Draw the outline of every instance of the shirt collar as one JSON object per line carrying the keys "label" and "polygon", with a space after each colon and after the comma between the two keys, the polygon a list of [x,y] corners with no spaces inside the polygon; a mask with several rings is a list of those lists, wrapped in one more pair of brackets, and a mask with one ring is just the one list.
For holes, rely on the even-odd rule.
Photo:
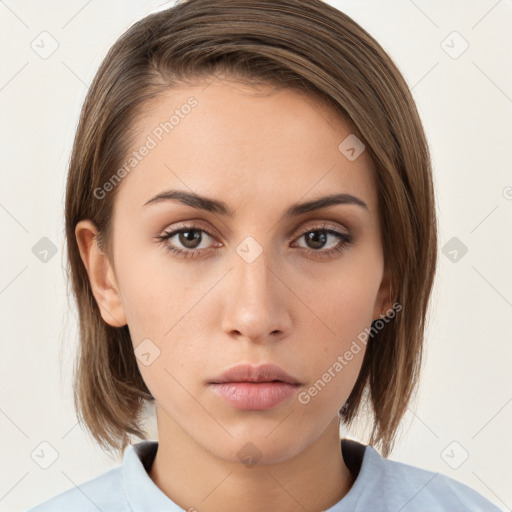
{"label": "shirt collar", "polygon": [[155,511],[178,512],[182,512],[182,509],[175,504],[153,481],[148,473],[157,451],[158,445],[158,441],[144,441],[134,445],[130,445],[126,448],[123,459],[122,468],[122,474],[123,490],[131,507],[134,512],[143,512],[149,510]]}
{"label": "shirt collar", "polygon": [[[382,468],[383,458],[372,445],[363,445],[356,441],[351,440],[347,443],[345,439],[342,442],[342,451],[345,461],[347,462],[345,455],[348,453],[351,457],[360,455],[362,459],[360,467],[357,472],[357,476],[352,486],[344,497],[325,512],[352,512],[356,510],[367,510],[362,502],[368,497],[374,495],[375,491],[381,486]],[[380,512],[385,512],[389,509],[384,508],[384,504],[379,504],[379,508]],[[371,509],[374,508],[371,503],[367,503]],[[350,472],[353,472],[354,465]]]}

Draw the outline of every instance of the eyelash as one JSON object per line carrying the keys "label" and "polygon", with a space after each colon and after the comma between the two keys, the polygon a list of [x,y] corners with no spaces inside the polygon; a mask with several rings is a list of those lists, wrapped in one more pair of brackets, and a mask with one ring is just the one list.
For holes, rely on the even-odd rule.
{"label": "eyelash", "polygon": [[[337,230],[331,229],[329,225],[322,224],[308,229],[301,232],[295,239],[299,239],[306,234],[312,232],[321,232],[329,234],[337,238],[340,242],[335,248],[325,251],[321,250],[303,249],[309,254],[322,257],[331,257],[345,249],[353,241],[351,235]],[[202,227],[195,225],[187,225],[171,231],[167,231],[155,237],[159,242],[164,243],[165,250],[185,258],[192,258],[197,257],[199,253],[211,250],[212,249],[195,249],[187,250],[176,248],[165,242],[177,234],[189,231],[195,231],[202,232],[213,238],[215,237],[207,230]]]}

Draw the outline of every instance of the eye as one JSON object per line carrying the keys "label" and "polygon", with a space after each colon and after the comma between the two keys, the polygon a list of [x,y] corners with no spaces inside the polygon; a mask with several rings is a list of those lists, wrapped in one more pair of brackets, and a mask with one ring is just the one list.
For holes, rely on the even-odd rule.
{"label": "eye", "polygon": [[[166,250],[181,257],[190,258],[197,257],[204,253],[212,250],[207,239],[214,237],[211,233],[202,227],[195,225],[187,225],[179,228],[167,231],[155,237],[158,241],[163,243]],[[307,253],[315,256],[324,257],[328,257],[333,256],[337,253],[343,251],[348,245],[352,243],[352,235],[339,231],[326,224],[322,224],[302,231],[294,240],[301,240],[303,237],[307,245],[314,248],[305,247],[298,245]],[[330,237],[334,242],[328,250],[323,250]],[[223,245],[217,242],[215,245],[219,247]],[[173,243],[169,243],[174,239]],[[177,246],[178,243],[181,247]]]}
{"label": "eye", "polygon": [[[302,232],[297,239],[298,240],[304,239],[305,241],[312,249],[305,247],[306,252],[321,257],[329,257],[334,255],[339,252],[343,251],[348,245],[352,243],[352,235],[334,229],[329,225],[323,224],[319,226],[310,227]],[[329,237],[335,241],[328,250],[322,250],[328,241]]]}
{"label": "eye", "polygon": [[[156,235],[156,239],[164,243],[166,250],[184,257],[194,257],[201,253],[209,250],[209,247],[201,247],[203,244],[205,236],[202,234],[205,234],[207,238],[214,238],[208,231],[201,227],[191,225],[189,226],[185,226],[171,231],[167,231],[160,235]],[[175,237],[177,237],[173,244],[168,243]],[[180,244],[184,248],[176,247],[175,243]]]}

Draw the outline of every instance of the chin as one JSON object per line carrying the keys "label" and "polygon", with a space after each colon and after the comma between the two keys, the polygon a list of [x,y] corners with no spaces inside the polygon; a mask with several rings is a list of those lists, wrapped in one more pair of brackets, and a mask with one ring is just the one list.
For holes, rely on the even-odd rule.
{"label": "chin", "polygon": [[[274,464],[288,460],[292,458],[302,451],[306,447],[307,441],[302,438],[298,439],[296,430],[292,433],[283,429],[280,436],[268,429],[250,429],[246,428],[243,432],[240,432],[236,435],[230,430],[234,437],[222,443],[217,442],[211,446],[204,446],[216,457],[232,463],[240,464],[249,468],[254,466],[261,465]],[[211,443],[211,437],[207,440]]]}

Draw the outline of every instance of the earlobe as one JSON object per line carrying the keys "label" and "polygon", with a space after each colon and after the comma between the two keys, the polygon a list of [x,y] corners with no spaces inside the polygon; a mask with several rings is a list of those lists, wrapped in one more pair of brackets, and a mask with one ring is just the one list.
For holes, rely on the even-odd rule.
{"label": "earlobe", "polygon": [[86,269],[93,294],[99,307],[102,318],[105,322],[113,327],[121,327],[127,324],[127,323],[112,265],[105,253],[100,250],[96,237],[98,231],[94,223],[89,220],[82,220],[77,223],[75,230],[75,235],[83,263]]}

